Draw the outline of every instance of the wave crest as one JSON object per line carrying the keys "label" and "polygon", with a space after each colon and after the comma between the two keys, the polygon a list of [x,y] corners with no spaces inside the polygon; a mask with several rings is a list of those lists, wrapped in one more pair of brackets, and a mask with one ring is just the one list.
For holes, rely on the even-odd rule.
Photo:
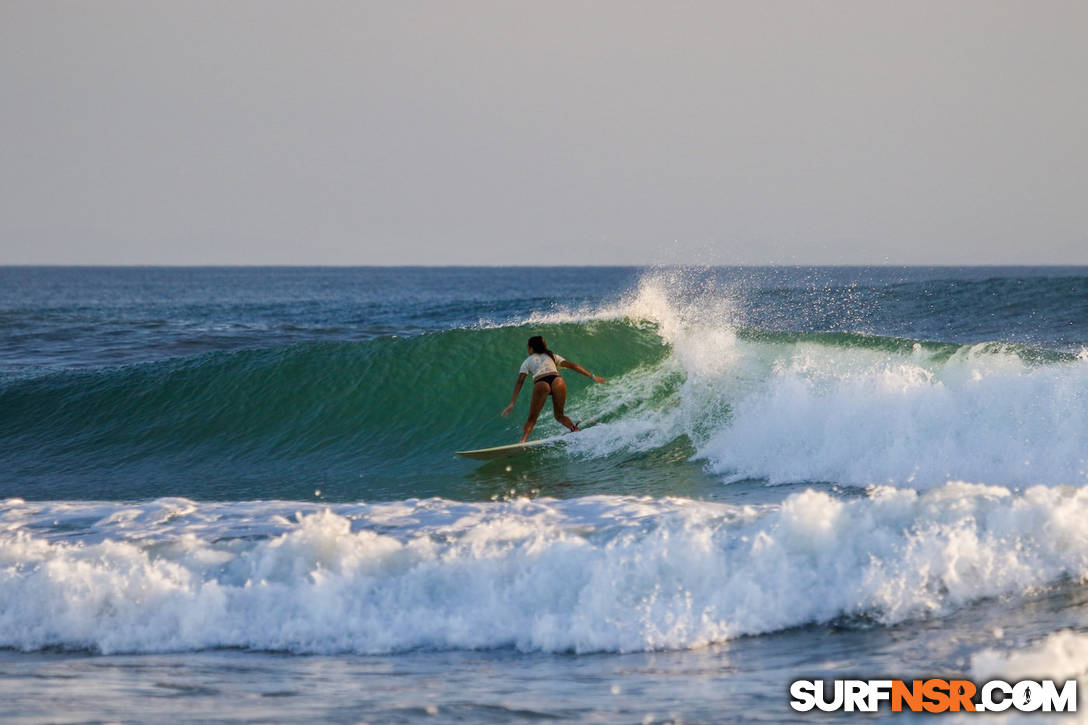
{"label": "wave crest", "polygon": [[233,647],[314,653],[510,647],[551,652],[627,651],[695,648],[734,637],[857,617],[888,623],[949,612],[984,597],[1029,594],[1060,580],[1088,576],[1088,535],[1081,524],[1088,513],[1088,490],[1039,487],[1017,494],[1001,487],[952,483],[925,493],[888,488],[873,489],[867,497],[845,500],[812,490],[790,496],[781,505],[737,506],[684,500],[610,497],[464,504],[439,499],[325,509],[301,506],[297,516],[287,516],[290,504],[172,505],[177,516],[164,521],[160,511],[122,515],[87,505],[102,520],[85,528],[73,544],[70,532],[51,540],[34,533],[36,522],[87,516],[73,504],[31,505],[8,501],[0,511],[6,532],[0,535],[0,646],[34,649],[52,647],[143,652]]}

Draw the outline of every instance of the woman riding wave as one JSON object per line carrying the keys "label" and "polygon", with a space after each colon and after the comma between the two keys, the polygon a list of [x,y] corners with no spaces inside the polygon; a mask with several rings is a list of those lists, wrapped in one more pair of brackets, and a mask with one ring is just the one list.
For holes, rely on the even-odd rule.
{"label": "woman riding wave", "polygon": [[535,425],[538,416],[548,396],[552,397],[554,418],[571,431],[577,431],[578,427],[564,412],[567,389],[565,383],[559,373],[559,368],[568,368],[589,377],[597,383],[602,384],[606,382],[602,377],[592,374],[581,366],[565,359],[548,349],[542,336],[533,336],[528,339],[528,356],[521,366],[510,403],[500,414],[506,416],[512,412],[519,393],[527,376],[531,375],[533,379],[532,396],[528,418],[523,428],[522,443],[526,442]]}

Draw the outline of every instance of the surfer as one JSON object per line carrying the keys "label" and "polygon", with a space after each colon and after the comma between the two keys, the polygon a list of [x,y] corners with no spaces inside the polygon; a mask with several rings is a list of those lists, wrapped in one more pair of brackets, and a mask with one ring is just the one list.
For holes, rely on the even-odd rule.
{"label": "surfer", "polygon": [[602,378],[589,372],[581,366],[565,359],[548,349],[543,336],[533,336],[528,339],[528,356],[521,366],[510,403],[500,414],[505,417],[512,412],[519,393],[527,376],[531,375],[533,379],[532,396],[528,418],[523,428],[522,443],[527,441],[548,396],[552,396],[554,417],[558,421],[572,432],[578,430],[578,426],[563,413],[567,391],[565,383],[559,373],[559,368],[568,368],[589,377],[595,382],[601,384],[607,382]]}

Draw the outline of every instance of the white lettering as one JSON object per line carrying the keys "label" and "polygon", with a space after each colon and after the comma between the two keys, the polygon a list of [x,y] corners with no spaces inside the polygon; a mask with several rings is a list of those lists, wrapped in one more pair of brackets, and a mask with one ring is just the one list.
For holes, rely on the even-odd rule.
{"label": "white lettering", "polygon": [[868,689],[866,682],[859,680],[850,680],[845,682],[845,711],[850,712],[859,711],[864,712],[868,711],[867,704],[867,697],[866,693]]}
{"label": "white lettering", "polygon": [[1044,711],[1073,712],[1077,711],[1077,680],[1067,680],[1059,694],[1054,681],[1050,680],[1042,680],[1042,685],[1044,700]]}
{"label": "white lettering", "polygon": [[802,680],[797,680],[792,683],[790,687],[790,694],[794,699],[789,703],[794,710],[801,712],[808,712],[816,705],[815,685],[812,681]]}
{"label": "white lettering", "polygon": [[[990,711],[1001,712],[1007,710],[1012,704],[1011,694],[1013,690],[1009,683],[999,680],[992,680],[984,685],[981,691],[981,700],[985,711]],[[1000,700],[995,700],[993,696],[995,691],[1001,692],[1003,696]]]}
{"label": "white lettering", "polygon": [[818,681],[817,707],[821,710],[827,712],[832,712],[838,710],[843,706],[844,698],[844,682],[841,680],[835,680],[833,686],[833,699],[829,701],[826,698],[825,686],[827,685],[824,680]]}
{"label": "white lettering", "polygon": [[1042,688],[1038,683],[1030,680],[1019,681],[1013,688],[1012,698],[1015,708],[1022,712],[1032,712],[1038,710],[1042,705]]}
{"label": "white lettering", "polygon": [[868,712],[875,712],[879,710],[880,702],[885,701],[890,701],[892,685],[892,680],[869,680],[870,687],[868,699]]}

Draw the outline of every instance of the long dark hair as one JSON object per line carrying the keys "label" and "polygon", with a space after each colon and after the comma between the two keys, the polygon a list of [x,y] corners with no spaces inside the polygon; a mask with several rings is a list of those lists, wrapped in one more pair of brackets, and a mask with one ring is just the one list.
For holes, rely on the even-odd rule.
{"label": "long dark hair", "polygon": [[547,348],[546,342],[542,336],[533,336],[528,339],[528,346],[534,354],[548,354],[555,363],[555,354]]}

